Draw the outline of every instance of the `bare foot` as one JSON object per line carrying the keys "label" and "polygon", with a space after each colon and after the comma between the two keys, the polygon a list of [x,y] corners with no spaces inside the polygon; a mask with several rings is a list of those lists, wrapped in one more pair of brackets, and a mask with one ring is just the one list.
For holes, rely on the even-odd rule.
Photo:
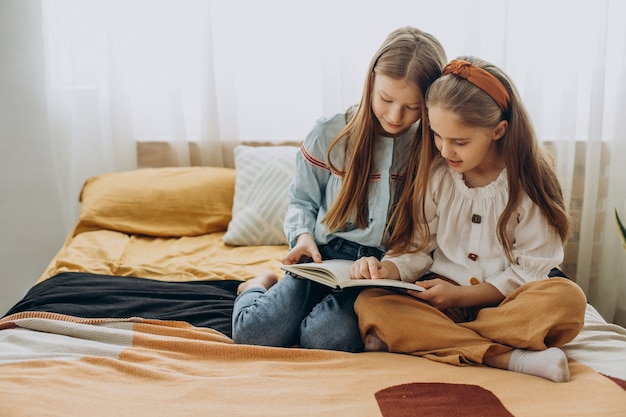
{"label": "bare foot", "polygon": [[367,351],[384,351],[384,352],[388,351],[388,347],[385,342],[384,342],[376,336],[369,332],[365,335],[364,346],[364,350]]}
{"label": "bare foot", "polygon": [[237,293],[239,295],[244,291],[250,288],[262,288],[266,290],[272,286],[277,283],[278,279],[277,275],[271,271],[267,271],[260,274],[253,278],[243,282],[238,286]]}

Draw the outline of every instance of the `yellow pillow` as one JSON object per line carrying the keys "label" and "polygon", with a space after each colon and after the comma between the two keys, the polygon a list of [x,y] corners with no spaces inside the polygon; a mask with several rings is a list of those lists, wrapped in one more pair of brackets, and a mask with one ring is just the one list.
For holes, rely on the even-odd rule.
{"label": "yellow pillow", "polygon": [[75,235],[88,230],[105,229],[126,233],[162,237],[185,236],[195,236],[218,231],[225,231],[231,219],[236,174],[234,169],[215,167],[171,167],[141,169],[125,172],[109,173],[89,178],[83,186],[80,196],[82,204],[78,222],[74,231]]}

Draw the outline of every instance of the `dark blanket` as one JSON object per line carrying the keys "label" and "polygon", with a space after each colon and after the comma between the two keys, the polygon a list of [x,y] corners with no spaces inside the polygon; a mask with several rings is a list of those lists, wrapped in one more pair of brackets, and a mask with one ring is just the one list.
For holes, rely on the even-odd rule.
{"label": "dark blanket", "polygon": [[29,311],[50,312],[86,318],[121,318],[138,317],[151,319],[185,321],[195,326],[216,329],[231,338],[231,318],[237,287],[242,282],[233,280],[218,281],[168,282],[142,278],[113,276],[84,273],[61,273],[35,285],[6,315]]}

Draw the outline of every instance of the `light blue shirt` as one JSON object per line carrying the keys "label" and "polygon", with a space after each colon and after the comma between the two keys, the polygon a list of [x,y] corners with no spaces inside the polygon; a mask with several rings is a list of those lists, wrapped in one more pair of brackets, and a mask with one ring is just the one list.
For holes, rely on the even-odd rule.
{"label": "light blue shirt", "polygon": [[[331,173],[327,158],[327,152],[331,142],[345,125],[345,114],[341,113],[332,117],[319,119],[296,156],[296,173],[289,192],[290,200],[285,219],[284,228],[290,247],[294,246],[299,235],[309,233],[313,235],[318,245],[327,243],[335,237],[340,237],[364,246],[375,247],[385,251],[386,236],[385,231],[390,213],[398,198],[406,177],[406,169],[412,142],[416,134],[419,121],[400,137],[377,137],[373,164],[369,179],[370,183],[368,203],[369,213],[369,224],[364,230],[348,223],[344,231],[328,233],[325,225],[321,222],[339,192],[343,179],[338,175]],[[344,148],[343,141],[334,148],[331,156],[334,166],[338,169],[343,170]]]}

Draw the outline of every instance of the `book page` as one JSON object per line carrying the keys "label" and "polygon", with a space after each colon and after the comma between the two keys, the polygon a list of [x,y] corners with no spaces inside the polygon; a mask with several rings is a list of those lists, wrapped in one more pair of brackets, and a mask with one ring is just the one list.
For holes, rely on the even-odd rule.
{"label": "book page", "polygon": [[341,283],[342,288],[365,286],[389,287],[406,289],[410,290],[421,291],[425,291],[424,288],[416,284],[399,280],[387,279],[353,279]]}
{"label": "book page", "polygon": [[321,263],[310,262],[306,263],[290,265],[283,265],[281,268],[296,275],[318,282],[331,287],[336,288],[340,286],[339,281],[349,280],[349,271],[353,261],[337,259],[327,260]]}
{"label": "book page", "polygon": [[309,279],[334,288],[342,288],[364,286],[369,286],[390,287],[408,289],[419,291],[424,291],[424,288],[418,285],[400,280],[386,279],[350,279],[349,275],[350,267],[355,262],[347,260],[334,259],[324,261],[320,263],[311,262],[291,265],[283,265],[282,269],[291,272],[296,275]]}

